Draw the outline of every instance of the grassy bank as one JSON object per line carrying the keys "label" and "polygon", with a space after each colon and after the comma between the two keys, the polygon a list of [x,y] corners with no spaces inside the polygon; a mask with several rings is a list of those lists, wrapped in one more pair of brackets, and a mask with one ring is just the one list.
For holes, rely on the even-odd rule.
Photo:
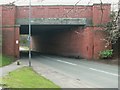
{"label": "grassy bank", "polygon": [[2,55],[0,55],[0,67],[5,66],[10,64],[14,61],[13,58]]}
{"label": "grassy bank", "polygon": [[6,87],[13,88],[58,88],[60,87],[56,85],[52,82],[39,75],[31,68],[27,67],[22,67],[24,68],[21,68],[9,73],[10,74],[2,78],[3,83],[5,83]]}

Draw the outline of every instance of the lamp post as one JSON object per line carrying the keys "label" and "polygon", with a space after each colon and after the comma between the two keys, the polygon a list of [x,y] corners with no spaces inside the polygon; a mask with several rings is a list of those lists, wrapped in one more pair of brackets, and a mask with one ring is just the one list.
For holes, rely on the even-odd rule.
{"label": "lamp post", "polygon": [[29,0],[29,67],[31,67],[31,0]]}

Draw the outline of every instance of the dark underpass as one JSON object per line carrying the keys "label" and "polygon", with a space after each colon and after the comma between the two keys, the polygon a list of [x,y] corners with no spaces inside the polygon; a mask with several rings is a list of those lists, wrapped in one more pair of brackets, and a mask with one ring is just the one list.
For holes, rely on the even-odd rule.
{"label": "dark underpass", "polygon": [[[32,57],[33,57],[38,54],[38,53],[44,55],[42,54],[53,55],[67,56],[71,57],[75,56],[76,57],[80,57],[81,55],[81,54],[78,47],[79,47],[79,38],[77,34],[76,35],[76,31],[82,31],[83,25],[82,27],[79,25],[32,25],[31,32],[31,45]],[[20,30],[20,34],[23,35],[28,35],[29,33],[29,29],[28,25],[21,25]],[[28,52],[20,52],[20,57],[24,56],[23,55],[27,57],[28,56]]]}
{"label": "dark underpass", "polygon": [[[31,61],[32,63],[32,67],[35,67],[37,70],[43,70],[43,76],[45,73],[45,76],[50,75],[55,76],[55,74],[54,73],[62,75],[62,79],[55,78],[57,79],[55,80],[60,80],[60,82],[64,79],[63,76],[65,75],[68,77],[73,78],[81,83],[81,82],[85,83],[81,85],[87,85],[85,86],[92,88],[90,87],[97,88],[95,87],[102,88],[109,88],[107,87],[113,88],[117,88],[118,86],[118,67],[116,66],[108,65],[100,63],[100,64],[95,62],[91,62],[84,59],[78,59],[78,60],[71,58],[62,57],[61,56],[80,57],[84,55],[82,54],[86,55],[87,52],[89,54],[88,50],[89,50],[88,46],[86,49],[87,44],[84,42],[88,42],[89,39],[86,39],[86,35],[90,36],[90,34],[86,33],[83,35],[84,30],[81,29],[83,28],[76,25],[76,26],[64,26],[54,25],[52,26],[46,25],[42,26],[32,26],[32,45],[31,43],[32,51],[32,57]],[[22,63],[26,62],[25,65],[29,65],[29,60],[24,58],[27,57],[28,59],[28,52],[22,52],[21,55],[22,55],[24,59],[20,59]],[[21,26],[21,29],[20,34],[28,34],[28,26]],[[59,56],[61,57],[56,56],[51,56],[51,54],[54,55],[61,55]],[[45,65],[43,68],[45,68],[45,69],[42,69],[42,64],[43,65]],[[55,70],[50,72],[51,68],[53,70]],[[47,67],[50,69],[46,69],[46,68]],[[45,70],[49,70],[50,71],[45,71]],[[39,71],[40,73],[41,75],[41,71]],[[90,46],[89,42],[88,45]],[[78,85],[79,86],[81,84],[78,84]]]}

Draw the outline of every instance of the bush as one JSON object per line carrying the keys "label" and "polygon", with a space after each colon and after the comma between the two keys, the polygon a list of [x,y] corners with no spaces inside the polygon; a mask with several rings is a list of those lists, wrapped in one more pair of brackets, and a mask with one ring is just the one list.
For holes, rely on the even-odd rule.
{"label": "bush", "polygon": [[111,58],[113,54],[113,50],[112,49],[110,50],[106,50],[100,51],[99,56],[101,57],[99,58],[106,59]]}

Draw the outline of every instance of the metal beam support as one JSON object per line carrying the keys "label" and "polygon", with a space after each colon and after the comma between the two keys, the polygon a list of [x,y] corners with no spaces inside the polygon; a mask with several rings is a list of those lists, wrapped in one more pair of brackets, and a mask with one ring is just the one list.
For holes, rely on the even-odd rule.
{"label": "metal beam support", "polygon": [[[34,25],[91,25],[92,21],[91,19],[81,18],[31,18],[31,24]],[[16,24],[19,25],[28,25],[28,18],[20,18],[16,19]]]}

